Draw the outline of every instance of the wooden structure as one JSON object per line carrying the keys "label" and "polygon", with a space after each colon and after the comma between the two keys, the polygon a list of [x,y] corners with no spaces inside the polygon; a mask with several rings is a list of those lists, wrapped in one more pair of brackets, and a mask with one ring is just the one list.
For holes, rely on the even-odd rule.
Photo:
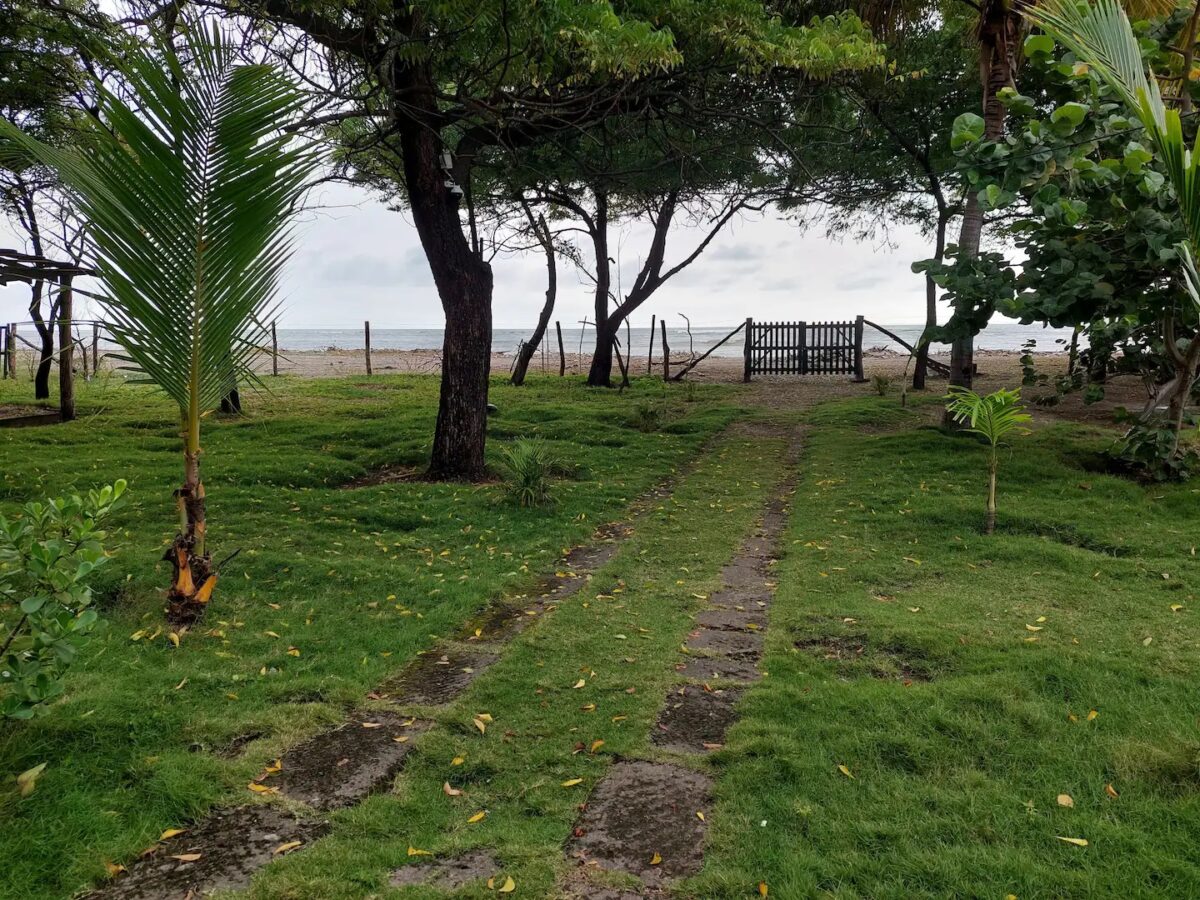
{"label": "wooden structure", "polygon": [[745,321],[744,381],[750,381],[754,375],[773,374],[798,375],[852,375],[855,381],[864,381],[863,366],[863,342],[864,318],[860,315],[853,321],[829,322],[757,322],[749,318]]}
{"label": "wooden structure", "polygon": [[[71,326],[73,315],[73,293],[72,282],[74,277],[96,275],[95,271],[75,264],[55,261],[43,257],[0,248],[0,285],[15,281],[29,283],[44,281],[57,284],[59,289],[58,325],[59,329],[59,384],[61,421],[72,421],[75,417],[73,359],[75,342],[71,334]],[[10,328],[6,357],[12,356],[15,331]]]}

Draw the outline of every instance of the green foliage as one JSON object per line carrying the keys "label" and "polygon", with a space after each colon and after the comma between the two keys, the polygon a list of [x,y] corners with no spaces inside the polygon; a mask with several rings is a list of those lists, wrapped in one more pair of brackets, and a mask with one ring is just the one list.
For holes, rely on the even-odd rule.
{"label": "green foliage", "polygon": [[269,65],[236,65],[237,49],[214,22],[211,32],[196,24],[185,29],[186,64],[168,43],[152,51],[141,47],[129,48],[121,65],[129,100],[98,84],[99,113],[71,150],[49,145],[7,123],[0,121],[0,148],[8,160],[34,159],[56,171],[88,222],[93,265],[98,269],[114,334],[137,369],[172,398],[190,422],[217,406],[231,383],[249,376],[249,364],[261,346],[253,324],[269,319],[279,275],[291,247],[286,227],[297,194],[315,163],[281,128],[300,110],[301,95]]}
{"label": "green foliage", "polygon": [[645,433],[657,432],[662,428],[665,422],[665,414],[661,404],[651,401],[640,401],[635,403],[631,412],[626,421],[627,425]]}
{"label": "green foliage", "polygon": [[1180,445],[1177,432],[1165,422],[1152,420],[1144,422],[1134,420],[1124,435],[1108,452],[1110,459],[1120,468],[1138,477],[1157,482],[1185,480],[1200,472],[1200,450],[1193,446]]}
{"label": "green foliage", "polygon": [[888,376],[880,374],[873,374],[870,380],[872,387],[880,397],[884,396],[890,391],[892,379]]}
{"label": "green foliage", "polygon": [[109,486],[89,491],[85,497],[77,494],[27,504],[11,519],[0,512],[0,615],[7,619],[0,636],[0,717],[28,719],[63,692],[62,676],[77,656],[97,622],[90,583],[94,571],[109,560],[103,545],[105,520],[119,506],[127,484],[122,479]]}
{"label": "green foliage", "polygon": [[502,457],[509,476],[505,484],[509,495],[520,507],[541,507],[554,503],[550,488],[550,480],[561,469],[548,443],[540,438],[519,438],[502,449]]}
{"label": "green foliage", "polygon": [[956,422],[965,426],[968,431],[981,435],[994,449],[1007,437],[1032,419],[1020,404],[1020,389],[1001,389],[987,395],[982,395],[961,386],[951,386],[946,397],[946,408]]}

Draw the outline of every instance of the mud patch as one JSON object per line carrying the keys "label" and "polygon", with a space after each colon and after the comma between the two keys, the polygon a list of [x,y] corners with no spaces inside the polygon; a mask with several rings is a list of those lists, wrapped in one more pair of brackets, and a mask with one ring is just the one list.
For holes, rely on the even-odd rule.
{"label": "mud patch", "polygon": [[687,638],[688,649],[709,651],[710,653],[740,659],[756,659],[761,655],[764,639],[760,632],[744,632],[705,628],[700,628]]}
{"label": "mud patch", "polygon": [[500,603],[488,607],[464,629],[463,638],[468,641],[491,642],[505,642],[524,629],[535,617],[527,615],[523,607]]}
{"label": "mud patch", "polygon": [[394,887],[417,885],[426,885],[446,890],[458,889],[479,881],[483,881],[503,871],[501,866],[492,853],[478,848],[448,859],[409,865],[393,870],[388,883]]}
{"label": "mud patch", "polygon": [[743,610],[747,609],[765,611],[773,596],[768,589],[764,588],[759,591],[751,591],[727,589],[715,592],[709,597],[710,607],[733,610]]}
{"label": "mud patch", "polygon": [[794,645],[798,650],[810,653],[823,659],[840,661],[861,659],[867,651],[867,638],[865,634],[855,634],[842,636],[819,636],[796,641]]}
{"label": "mud patch", "polygon": [[693,685],[686,685],[669,695],[652,734],[652,742],[661,747],[680,752],[705,752],[715,749],[724,743],[726,730],[737,718],[735,706],[742,692],[738,687],[709,690]]}
{"label": "mud patch", "polygon": [[413,739],[430,725],[387,712],[362,712],[359,716],[334,730],[322,733],[288,751],[283,757],[281,771],[267,777],[262,784],[277,788],[286,796],[322,810],[334,809],[351,805],[389,784],[398,772],[413,745]]}
{"label": "mud patch", "polygon": [[397,677],[381,686],[377,693],[405,703],[428,705],[442,705],[456,699],[478,675],[498,659],[497,654],[476,650],[445,649],[430,651],[421,655]]}
{"label": "mud patch", "polygon": [[686,678],[709,682],[724,680],[747,682],[756,680],[761,676],[752,659],[741,659],[726,657],[705,657],[693,656],[675,667],[677,671]]}
{"label": "mud patch", "polygon": [[715,608],[701,611],[696,618],[696,623],[705,628],[735,631],[756,631],[765,628],[767,624],[766,615],[762,610],[748,609]]}
{"label": "mud patch", "polygon": [[[157,846],[153,853],[130,864],[127,872],[105,887],[86,895],[86,900],[165,900],[200,896],[216,890],[236,890],[246,888],[255,872],[272,861],[277,848],[295,841],[310,843],[328,831],[328,823],[297,819],[271,805],[214,810],[205,820]],[[198,854],[198,858],[185,860],[176,857],[191,857]]]}
{"label": "mud patch", "polygon": [[725,566],[722,572],[723,583],[726,587],[740,590],[755,589],[766,590],[770,574],[762,563],[748,558],[739,557],[733,562]]}
{"label": "mud patch", "polygon": [[869,642],[865,633],[839,636],[820,636],[797,641],[794,646],[821,659],[837,663],[839,673],[845,677],[859,677],[865,675],[884,680],[900,680],[907,684],[918,681],[927,682],[942,674],[946,667],[946,661],[934,658],[921,649],[896,643],[875,646]]}
{"label": "mud patch", "polygon": [[[635,875],[651,886],[665,879],[686,876],[699,871],[706,825],[695,814],[712,808],[711,783],[704,775],[678,766],[640,761],[616,763],[589,798],[568,848],[571,855],[582,862]],[[660,864],[650,865],[656,854],[662,859]]]}

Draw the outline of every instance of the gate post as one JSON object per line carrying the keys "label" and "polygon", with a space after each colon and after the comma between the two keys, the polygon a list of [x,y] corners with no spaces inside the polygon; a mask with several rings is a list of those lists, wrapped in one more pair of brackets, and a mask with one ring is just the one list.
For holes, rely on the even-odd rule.
{"label": "gate post", "polygon": [[809,374],[809,355],[807,343],[807,337],[808,327],[807,322],[803,320],[799,322],[799,344],[798,348],[800,359],[800,363],[799,367],[801,376]]}
{"label": "gate post", "polygon": [[865,381],[863,361],[864,315],[857,315],[855,322],[855,349],[854,354],[855,376],[855,382],[860,383]]}
{"label": "gate post", "polygon": [[748,384],[751,380],[752,372],[752,366],[751,362],[752,354],[752,341],[753,319],[748,317],[745,322],[744,361],[744,374],[743,381]]}

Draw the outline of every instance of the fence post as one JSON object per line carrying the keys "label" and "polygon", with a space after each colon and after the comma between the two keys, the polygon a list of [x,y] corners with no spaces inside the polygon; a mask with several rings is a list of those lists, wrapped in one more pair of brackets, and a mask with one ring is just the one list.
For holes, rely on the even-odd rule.
{"label": "fence post", "polygon": [[91,349],[92,357],[92,371],[93,377],[98,377],[98,366],[99,354],[98,350],[100,325],[98,322],[92,322],[92,345]]}
{"label": "fence post", "polygon": [[854,354],[855,376],[855,382],[865,382],[863,359],[864,315],[857,315],[855,323],[855,349]]}
{"label": "fence post", "polygon": [[370,330],[370,325],[369,320],[364,322],[366,374],[369,376],[372,375],[371,353]]}
{"label": "fence post", "polygon": [[659,322],[661,329],[662,344],[663,356],[663,375],[664,381],[669,381],[670,373],[669,344],[668,346],[666,319]]}
{"label": "fence post", "polygon": [[8,371],[8,377],[15,380],[17,377],[17,364],[16,360],[17,342],[17,327],[16,323],[11,323],[6,326],[7,332],[7,347],[5,357],[5,361]]}
{"label": "fence post", "polygon": [[0,331],[0,378],[4,379],[8,379],[9,375],[8,347],[9,337],[9,326],[6,324]]}
{"label": "fence post", "polygon": [[278,352],[277,329],[277,324],[274,319],[271,324],[272,367],[272,375],[277,377],[279,373],[278,366]]}
{"label": "fence post", "polygon": [[650,329],[650,338],[647,362],[647,375],[651,374],[653,363],[654,347],[656,332],[656,316],[652,314],[652,321]]}
{"label": "fence post", "polygon": [[74,340],[71,328],[71,321],[73,313],[73,290],[70,276],[64,276],[59,288],[59,371],[60,417],[62,422],[68,422],[75,419],[75,409],[73,367]]}
{"label": "fence post", "polygon": [[743,381],[748,384],[751,381],[752,373],[752,344],[753,318],[747,317],[745,324],[744,357],[744,372]]}
{"label": "fence post", "polygon": [[562,377],[565,375],[565,353],[561,325],[560,321],[556,320],[555,324],[556,328],[560,360],[560,367],[559,376]]}

